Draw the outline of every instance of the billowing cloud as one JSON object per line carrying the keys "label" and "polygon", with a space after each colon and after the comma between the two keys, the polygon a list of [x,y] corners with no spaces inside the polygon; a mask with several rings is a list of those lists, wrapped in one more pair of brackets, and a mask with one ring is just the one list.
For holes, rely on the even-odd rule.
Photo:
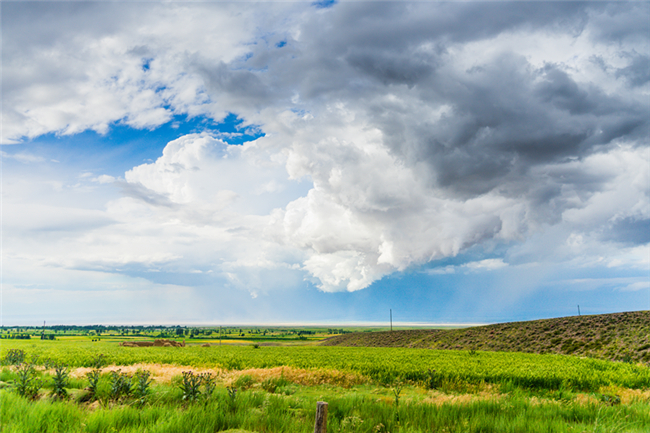
{"label": "billowing cloud", "polygon": [[[120,187],[121,196],[106,201],[105,222],[67,239],[58,266],[139,274],[160,271],[207,276],[260,290],[260,272],[286,271],[292,282],[306,277],[324,291],[357,291],[392,273],[459,254],[475,247],[509,246],[503,257],[471,261],[463,269],[479,272],[527,262],[577,259],[590,264],[607,255],[612,266],[646,266],[635,248],[646,245],[650,218],[648,166],[648,25],[650,14],[648,3],[485,2],[475,3],[344,2],[321,9],[307,3],[135,5],[10,3],[3,6],[4,61],[3,70],[4,139],[9,144],[48,133],[73,134],[89,129],[107,134],[116,123],[138,128],[155,128],[179,114],[221,120],[231,111],[244,119],[244,125],[257,125],[266,135],[242,146],[227,145],[218,134],[194,133],[168,143],[158,160],[131,168],[121,179],[99,173],[89,181]],[[61,29],[48,24],[52,14],[69,23]]]}

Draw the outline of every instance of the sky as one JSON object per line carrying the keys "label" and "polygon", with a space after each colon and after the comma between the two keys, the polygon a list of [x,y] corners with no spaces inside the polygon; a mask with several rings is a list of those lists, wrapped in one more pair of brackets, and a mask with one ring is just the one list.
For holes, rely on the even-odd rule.
{"label": "sky", "polygon": [[56,324],[313,324],[388,323],[390,309],[396,323],[489,323],[577,315],[650,309],[650,2],[391,2],[387,1],[199,2],[4,1],[0,4],[2,40],[1,147],[2,280],[0,321],[3,325]]}

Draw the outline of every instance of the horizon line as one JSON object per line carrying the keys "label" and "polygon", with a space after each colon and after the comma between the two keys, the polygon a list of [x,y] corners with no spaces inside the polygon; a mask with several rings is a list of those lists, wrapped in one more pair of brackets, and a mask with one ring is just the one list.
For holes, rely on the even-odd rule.
{"label": "horizon line", "polygon": [[[99,323],[58,323],[46,324],[44,328],[56,326],[149,326],[155,326],[171,328],[174,327],[231,327],[235,326],[248,327],[286,327],[290,326],[301,327],[320,327],[324,328],[331,327],[390,327],[391,323],[368,321],[352,321],[350,322],[271,322],[247,322],[211,323],[188,322],[171,324],[167,323],[136,322],[120,323],[115,322]],[[392,327],[462,327],[483,326],[499,322],[488,323],[450,322],[443,323],[421,322],[393,322]],[[6,325],[2,324],[1,328],[24,327],[43,328],[41,324]]]}

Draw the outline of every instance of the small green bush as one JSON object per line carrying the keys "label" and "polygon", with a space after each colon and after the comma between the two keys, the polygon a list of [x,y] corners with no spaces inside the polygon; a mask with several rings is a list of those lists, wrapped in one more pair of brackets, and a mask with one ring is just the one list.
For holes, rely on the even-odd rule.
{"label": "small green bush", "polygon": [[201,376],[195,375],[191,370],[186,372],[182,372],[182,381],[179,386],[183,394],[181,398],[185,401],[193,402],[198,400],[201,394],[200,388],[201,382]]}
{"label": "small green bush", "polygon": [[135,374],[134,394],[141,406],[146,402],[146,399],[150,392],[150,386],[152,382],[151,375],[150,371],[144,370],[138,370]]}
{"label": "small green bush", "polygon": [[210,372],[207,372],[199,374],[200,381],[203,388],[203,394],[206,399],[211,397],[216,387],[215,377]]}
{"label": "small green bush", "polygon": [[97,369],[93,369],[85,375],[88,380],[89,384],[88,389],[91,394],[91,398],[97,398],[98,385],[101,375],[101,370]]}
{"label": "small green bush", "polygon": [[35,399],[37,396],[39,391],[42,386],[42,381],[37,375],[36,371],[33,365],[25,363],[23,363],[18,366],[17,372],[17,378],[15,381],[15,389],[18,394],[29,399]]}
{"label": "small green bush", "polygon": [[20,349],[10,349],[5,356],[4,361],[3,359],[3,364],[8,365],[17,365],[22,364],[25,360],[25,352]]}
{"label": "small green bush", "polygon": [[62,400],[67,398],[68,394],[66,388],[69,383],[69,371],[67,367],[62,365],[57,365],[55,368],[55,372],[53,378],[53,393],[56,398]]}
{"label": "small green bush", "polygon": [[621,401],[621,399],[618,395],[612,394],[602,394],[600,400],[604,403],[610,406],[613,406],[620,405]]}
{"label": "small green bush", "polygon": [[110,396],[113,400],[118,401],[123,398],[131,395],[131,377],[126,374],[121,372],[121,370],[111,371],[111,381]]}

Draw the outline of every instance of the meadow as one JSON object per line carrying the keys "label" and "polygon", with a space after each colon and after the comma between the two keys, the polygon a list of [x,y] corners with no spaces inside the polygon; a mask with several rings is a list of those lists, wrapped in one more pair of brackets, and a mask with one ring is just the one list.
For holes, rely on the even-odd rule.
{"label": "meadow", "polygon": [[[71,337],[54,340],[1,340],[0,358],[8,364],[7,355],[19,349],[25,356],[23,365],[33,364],[42,389],[31,398],[19,395],[15,388],[21,368],[5,364],[0,375],[0,432],[189,432],[242,431],[251,432],[313,432],[316,400],[329,402],[328,432],[650,432],[650,368],[646,365],[549,354],[390,348],[302,346],[225,345],[173,347],[121,347],[117,341],[93,341]],[[64,365],[68,374],[65,397],[56,398],[56,366]],[[151,378],[144,396],[137,393],[137,381],[145,371]],[[115,389],[119,376],[131,382],[129,393],[115,395]],[[89,395],[89,381],[93,371],[98,373],[94,393]]]}

